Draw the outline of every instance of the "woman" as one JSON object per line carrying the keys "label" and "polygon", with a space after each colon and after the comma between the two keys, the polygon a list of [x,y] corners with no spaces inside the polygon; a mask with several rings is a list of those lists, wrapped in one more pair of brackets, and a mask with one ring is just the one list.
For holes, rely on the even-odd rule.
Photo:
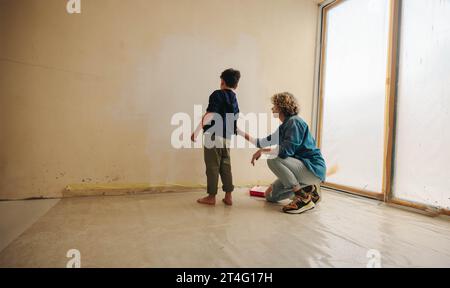
{"label": "woman", "polygon": [[[254,140],[247,134],[244,136],[250,141],[254,142],[259,149],[253,156],[251,162],[254,165],[256,161],[260,158],[262,154],[271,154],[267,162],[270,169],[278,178],[265,192],[266,199],[270,202],[276,202],[293,197],[293,199],[291,203],[283,207],[283,213],[299,214],[314,208],[316,203],[320,200],[319,190],[320,188],[319,184],[325,180],[326,174],[326,167],[325,162],[320,151],[317,147],[307,125],[303,119],[298,116],[299,108],[295,98],[291,93],[285,92],[273,95],[271,99],[273,105],[272,112],[282,123],[275,133],[264,138]],[[267,148],[273,145],[277,145],[276,148]]]}

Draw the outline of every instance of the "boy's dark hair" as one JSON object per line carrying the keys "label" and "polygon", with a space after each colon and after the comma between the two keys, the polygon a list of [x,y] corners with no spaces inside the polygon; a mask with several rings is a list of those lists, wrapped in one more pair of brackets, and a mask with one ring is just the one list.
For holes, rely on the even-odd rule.
{"label": "boy's dark hair", "polygon": [[221,76],[220,77],[225,83],[228,87],[232,88],[236,88],[240,79],[241,76],[240,71],[230,68],[222,72]]}

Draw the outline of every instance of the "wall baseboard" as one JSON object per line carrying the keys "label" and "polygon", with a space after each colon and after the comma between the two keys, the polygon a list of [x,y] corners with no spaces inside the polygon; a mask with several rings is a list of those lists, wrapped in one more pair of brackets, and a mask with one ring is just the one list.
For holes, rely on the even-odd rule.
{"label": "wall baseboard", "polygon": [[[107,183],[103,184],[99,183],[79,183],[77,184],[69,184],[64,188],[60,197],[53,196],[49,197],[41,196],[42,197],[14,198],[10,198],[0,199],[0,201],[12,201],[35,200],[58,199],[80,197],[111,196],[134,195],[185,192],[196,192],[204,190],[206,194],[206,185],[202,184],[161,184],[137,183],[120,184],[116,183]],[[255,185],[245,184],[235,185],[235,188],[253,188]],[[262,184],[261,182],[256,185],[267,186],[271,184],[268,183]]]}
{"label": "wall baseboard", "polygon": [[111,183],[105,184],[100,184],[83,183],[79,184],[71,184],[66,187],[63,192],[63,198],[76,197],[103,196],[110,196],[129,195],[144,194],[174,192],[183,192],[202,189],[206,189],[206,185],[152,185],[148,183],[140,183],[118,184]]}

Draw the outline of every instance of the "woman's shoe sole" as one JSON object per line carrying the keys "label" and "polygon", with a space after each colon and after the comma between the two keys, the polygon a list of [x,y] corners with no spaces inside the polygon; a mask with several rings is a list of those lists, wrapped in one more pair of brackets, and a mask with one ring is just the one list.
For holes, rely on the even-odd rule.
{"label": "woman's shoe sole", "polygon": [[309,203],[301,208],[296,210],[292,210],[284,211],[285,213],[292,214],[300,214],[313,209],[315,208],[315,204],[311,201]]}

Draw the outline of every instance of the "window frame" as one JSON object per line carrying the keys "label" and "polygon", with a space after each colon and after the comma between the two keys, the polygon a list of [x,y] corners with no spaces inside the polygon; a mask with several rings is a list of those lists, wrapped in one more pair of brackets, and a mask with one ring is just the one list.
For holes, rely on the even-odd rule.
{"label": "window frame", "polygon": [[[420,210],[436,215],[441,214],[450,215],[450,210],[444,209],[440,209],[427,205],[399,199],[393,196],[392,189],[394,163],[393,163],[395,139],[395,126],[397,87],[399,56],[400,30],[401,26],[400,17],[402,0],[389,0],[389,18],[388,51],[386,67],[387,71],[386,75],[385,98],[384,133],[384,144],[382,190],[380,195],[380,193],[358,189],[352,187],[326,182],[321,185],[324,187],[339,191],[353,194],[379,200],[389,204],[393,204]],[[313,123],[312,127],[316,137],[319,148],[321,148],[321,136],[323,116],[323,90],[325,70],[326,68],[325,57],[327,42],[327,13],[334,8],[346,1],[356,1],[354,0],[325,0],[319,3],[319,18],[317,32],[317,43],[314,88]]]}

